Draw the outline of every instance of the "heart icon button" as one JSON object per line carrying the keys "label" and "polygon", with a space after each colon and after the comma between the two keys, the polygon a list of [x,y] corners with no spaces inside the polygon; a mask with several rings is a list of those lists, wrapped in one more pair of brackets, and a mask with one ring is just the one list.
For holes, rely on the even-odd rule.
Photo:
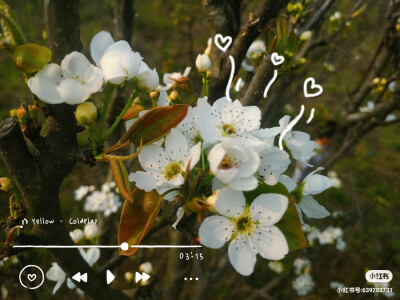
{"label": "heart icon button", "polygon": [[33,282],[36,278],[36,274],[28,274],[27,277],[30,282]]}
{"label": "heart icon button", "polygon": [[285,59],[284,58],[283,56],[279,56],[277,52],[273,52],[275,53],[272,53],[271,57],[271,61],[275,67],[276,66],[277,66],[283,63]]}
{"label": "heart icon button", "polygon": [[228,36],[224,37],[220,34],[216,34],[214,38],[214,42],[215,44],[221,51],[226,52],[226,51],[230,46],[232,43],[232,37]]}
{"label": "heart icon button", "polygon": [[[323,88],[322,86],[315,83],[315,79],[312,77],[310,77],[306,79],[303,86],[304,96],[307,98],[319,96],[323,92]],[[309,92],[309,84],[310,86],[310,90],[317,90],[314,92]]]}

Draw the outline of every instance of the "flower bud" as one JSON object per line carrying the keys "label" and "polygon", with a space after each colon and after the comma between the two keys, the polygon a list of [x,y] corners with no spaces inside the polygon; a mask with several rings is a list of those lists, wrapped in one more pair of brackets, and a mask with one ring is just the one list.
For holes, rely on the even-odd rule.
{"label": "flower bud", "polygon": [[1,177],[0,180],[0,189],[4,191],[9,192],[13,191],[15,187],[13,180],[7,177]]}
{"label": "flower bud", "polygon": [[12,119],[17,119],[18,118],[17,115],[17,109],[11,109],[9,113],[10,113],[10,117],[14,118]]}
{"label": "flower bud", "polygon": [[17,109],[17,115],[19,123],[23,125],[27,125],[26,124],[28,120],[28,117],[27,112],[24,107],[21,107]]}
{"label": "flower bud", "polygon": [[206,201],[206,205],[208,206],[208,210],[211,212],[216,212],[215,207],[215,203],[218,197],[219,190],[215,191],[212,195],[208,197]]}
{"label": "flower bud", "polygon": [[178,92],[175,90],[173,90],[169,95],[168,97],[170,100],[175,101],[179,100],[180,97],[179,96]]}
{"label": "flower bud", "polygon": [[380,79],[381,78],[378,77],[374,78],[372,82],[374,85],[378,85],[380,83]]}
{"label": "flower bud", "polygon": [[91,239],[97,237],[99,232],[98,227],[96,224],[90,223],[92,224],[89,224],[85,225],[84,229],[84,233],[86,237],[86,238]]}
{"label": "flower bud", "polygon": [[81,124],[85,126],[89,126],[96,120],[97,116],[97,109],[95,105],[91,102],[83,102],[78,106],[76,111],[75,114],[76,120]]}
{"label": "flower bud", "polygon": [[124,277],[127,282],[131,282],[132,281],[134,276],[132,272],[126,272],[124,275]]}
{"label": "flower bud", "polygon": [[151,92],[150,91],[149,95],[151,99],[157,100],[159,96],[160,92],[159,90],[155,90]]}
{"label": "flower bud", "polygon": [[153,91],[158,87],[159,83],[159,77],[156,71],[156,69],[150,70],[152,69],[147,69],[146,71],[137,75],[137,87],[140,89],[149,91]]}
{"label": "flower bud", "polygon": [[199,72],[207,72],[211,67],[211,62],[209,56],[205,54],[199,54],[196,59],[196,66]]}
{"label": "flower bud", "polygon": [[309,40],[312,36],[312,31],[308,30],[310,31],[306,31],[301,34],[300,37],[299,37],[301,41],[305,41]]}
{"label": "flower bud", "polygon": [[153,267],[151,263],[152,262],[144,262],[146,263],[142,263],[139,267],[139,269],[141,272],[150,273],[153,271]]}

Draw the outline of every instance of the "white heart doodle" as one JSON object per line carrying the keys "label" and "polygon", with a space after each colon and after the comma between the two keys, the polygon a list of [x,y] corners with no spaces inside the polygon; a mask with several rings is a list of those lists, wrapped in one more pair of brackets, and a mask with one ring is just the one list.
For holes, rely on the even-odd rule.
{"label": "white heart doodle", "polygon": [[277,66],[283,63],[285,59],[283,56],[279,56],[277,52],[273,52],[275,53],[272,53],[271,57],[271,61],[275,67],[276,66]]}
{"label": "white heart doodle", "polygon": [[[226,51],[230,46],[232,42],[232,37],[228,36],[224,37],[220,34],[216,34],[214,38],[214,42],[215,44],[221,51],[226,52]],[[222,46],[223,45],[225,46]]]}
{"label": "white heart doodle", "polygon": [[36,278],[36,274],[28,274],[27,277],[30,282],[33,282]]}
{"label": "white heart doodle", "polygon": [[[307,98],[311,97],[315,97],[321,95],[323,91],[323,87],[322,86],[315,83],[315,79],[312,77],[310,77],[306,79],[303,86],[304,96]],[[318,91],[311,93],[308,90],[308,86],[310,82],[311,84],[310,89],[317,89]]]}

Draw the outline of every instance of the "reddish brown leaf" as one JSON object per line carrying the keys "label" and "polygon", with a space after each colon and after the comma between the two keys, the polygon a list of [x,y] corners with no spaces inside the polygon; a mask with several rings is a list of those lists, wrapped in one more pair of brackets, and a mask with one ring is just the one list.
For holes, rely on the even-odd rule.
{"label": "reddish brown leaf", "polygon": [[121,244],[124,242],[128,243],[129,247],[127,251],[120,250],[120,255],[133,255],[137,250],[137,248],[131,248],[130,246],[140,244],[145,235],[152,226],[161,208],[162,201],[162,197],[154,190],[150,192],[146,192],[137,188],[132,193],[134,201],[133,202],[125,201],[122,211],[119,228],[118,237],[118,243]]}
{"label": "reddish brown leaf", "polygon": [[145,145],[151,143],[159,139],[168,134],[170,130],[178,125],[186,116],[188,109],[188,105],[180,104],[177,105],[156,107],[150,110],[141,117],[133,124],[125,135],[121,138],[120,143],[122,144],[128,140],[139,146],[141,139],[144,146]]}
{"label": "reddish brown leaf", "polygon": [[144,107],[138,104],[134,103],[132,105],[126,112],[122,118],[123,120],[127,120],[131,119],[136,118],[138,117],[140,112],[144,110]]}
{"label": "reddish brown leaf", "polygon": [[115,157],[110,157],[110,160],[109,158],[111,168],[115,182],[120,193],[123,197],[131,202],[133,202],[133,200],[132,195],[130,191],[130,187],[127,170],[123,161],[118,159]]}

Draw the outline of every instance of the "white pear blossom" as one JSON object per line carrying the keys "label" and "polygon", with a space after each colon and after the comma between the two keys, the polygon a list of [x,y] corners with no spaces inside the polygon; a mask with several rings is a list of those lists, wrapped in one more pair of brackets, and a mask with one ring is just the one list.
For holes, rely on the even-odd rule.
{"label": "white pear blossom", "polygon": [[99,232],[98,226],[97,225],[93,223],[88,223],[90,224],[86,224],[84,228],[84,233],[87,239],[92,239],[98,236]]}
{"label": "white pear blossom", "polygon": [[75,200],[78,201],[82,200],[87,194],[94,191],[95,189],[95,187],[93,186],[80,186],[79,188],[74,191]]}
{"label": "white pear blossom", "polygon": [[274,272],[278,274],[282,274],[284,270],[284,264],[283,266],[282,262],[278,261],[271,261],[268,263],[268,267]]}
{"label": "white pear blossom", "polygon": [[87,197],[84,207],[85,211],[94,212],[98,211],[103,213],[105,217],[106,217],[118,211],[118,209],[122,204],[118,195],[111,191],[109,192],[99,191],[95,191]]}
{"label": "white pear blossom", "polygon": [[[57,283],[53,289],[52,294],[54,295],[61,286],[66,280],[66,274],[56,262],[52,262],[52,266],[46,273],[46,278]],[[99,248],[91,248],[86,252],[82,249],[78,249],[81,255],[91,267],[97,262],[100,257],[100,252]],[[67,285],[70,290],[76,287],[72,280],[68,278],[67,281]],[[82,295],[84,293],[79,289],[77,289],[77,293]]]}
{"label": "white pear blossom", "polygon": [[305,258],[296,258],[293,264],[295,272],[295,274],[299,275],[303,273],[309,273],[311,269],[311,262],[309,259]]}
{"label": "white pear blossom", "polygon": [[259,175],[263,178],[264,182],[270,185],[275,185],[279,180],[280,175],[285,171],[286,171],[290,163],[289,155],[285,151],[281,150],[277,147],[272,147],[260,153],[260,157],[261,161],[258,170]]}
{"label": "white pear blossom", "polygon": [[60,65],[53,63],[47,65],[33,77],[29,78],[28,85],[31,91],[41,100],[49,104],[55,104],[66,103],[72,105],[79,104],[87,100],[90,96],[101,88],[103,83],[103,75],[101,69],[92,65],[85,56],[81,53],[75,51],[65,56]]}
{"label": "white pear blossom", "polygon": [[320,193],[329,188],[333,186],[332,182],[328,177],[323,175],[315,174],[315,173],[323,168],[318,168],[305,177],[303,181],[302,196],[300,203],[295,205],[299,207],[298,208],[310,218],[324,218],[331,214],[311,196],[313,196]]}
{"label": "white pear blossom", "polygon": [[[310,140],[309,134],[299,131],[290,131],[285,134],[284,139],[287,147],[290,151],[293,158],[302,163],[303,163],[309,160],[313,154],[313,152],[317,145],[315,142]],[[281,133],[285,130],[288,125],[290,120],[290,116],[285,116],[279,121]]]}
{"label": "white pear blossom", "polygon": [[[189,107],[186,115],[184,119],[179,124],[176,128],[186,137],[190,146],[192,146],[196,144],[200,141],[202,140],[198,126],[197,122],[196,121],[200,114],[200,111],[199,106],[204,105],[205,105],[209,106],[207,102],[207,97],[202,97],[204,98],[199,98],[197,102],[198,106],[193,107]],[[206,146],[206,144],[203,145]]]}
{"label": "white pear blossom", "polygon": [[196,59],[196,63],[195,63],[197,68],[199,72],[207,72],[211,67],[211,61],[208,55],[206,54],[199,54]]}
{"label": "white pear blossom", "polygon": [[132,78],[142,71],[142,72],[147,68],[143,68],[142,58],[139,53],[133,52],[128,42],[123,40],[115,42],[109,33],[104,31],[101,31],[94,36],[90,44],[91,55],[97,66],[101,67],[105,82],[110,82],[113,84],[118,85]]}
{"label": "white pear blossom", "polygon": [[210,169],[218,179],[233,189],[245,191],[254,190],[259,183],[254,175],[258,168],[260,163],[260,158],[257,152],[244,148],[240,144],[232,142],[226,142],[224,143],[219,143],[212,148],[208,155],[208,160],[210,165]]}
{"label": "white pear blossom", "polygon": [[312,276],[309,274],[302,274],[295,279],[292,284],[293,287],[296,291],[299,296],[304,296],[311,292],[315,285],[315,283]]}
{"label": "white pear blossom", "polygon": [[97,262],[100,257],[100,249],[98,248],[90,248],[86,251],[85,251],[81,248],[78,249],[81,255],[90,266],[92,266]]}
{"label": "white pear blossom", "polygon": [[250,72],[254,71],[254,68],[251,62],[253,58],[254,59],[258,57],[263,54],[266,50],[266,46],[264,41],[260,40],[255,40],[250,46],[246,54],[246,60],[243,60],[242,65],[243,69],[248,72]]}
{"label": "white pear blossom", "polygon": [[168,90],[174,85],[176,81],[178,81],[183,77],[187,77],[189,74],[191,70],[191,67],[187,67],[184,72],[183,74],[179,72],[167,73],[166,72],[163,76],[163,79],[165,86],[162,86],[157,89],[161,90]]}
{"label": "white pear blossom", "polygon": [[152,69],[147,69],[147,70],[137,75],[138,82],[137,83],[138,88],[148,91],[153,91],[158,87],[159,83],[159,77],[157,72],[156,69],[150,70]]}
{"label": "white pear blossom", "polygon": [[256,151],[260,151],[270,147],[267,143],[256,137],[255,133],[259,130],[261,117],[261,110],[256,106],[247,106],[243,107],[239,100],[232,102],[225,97],[219,99],[211,106],[206,102],[198,102],[199,111],[199,115],[196,120],[200,133],[206,145],[214,144],[218,142],[222,142],[234,140],[240,142],[243,146],[251,148]]}
{"label": "white pear blossom", "polygon": [[249,275],[253,272],[256,261],[256,254],[259,253],[263,258],[273,260],[281,260],[288,252],[288,245],[285,237],[281,231],[274,225],[281,219],[288,206],[288,198],[279,194],[263,194],[258,196],[252,203],[250,207],[246,205],[246,201],[242,192],[225,187],[218,194],[218,198],[215,204],[215,209],[220,215],[210,216],[204,220],[199,229],[200,242],[205,246],[215,249],[220,248],[227,242],[229,242],[228,254],[230,262],[237,272],[245,276]]}
{"label": "white pear blossom", "polygon": [[362,112],[371,112],[375,107],[375,103],[372,101],[368,101],[366,106],[361,107],[358,109]]}
{"label": "white pear blossom", "polygon": [[140,163],[145,172],[141,171],[129,174],[129,181],[136,181],[136,186],[146,191],[150,191],[156,189],[159,195],[173,188],[179,187],[184,183],[184,179],[183,175],[190,161],[190,171],[198,163],[201,151],[201,144],[199,143],[189,149],[187,139],[174,127],[165,139],[165,148],[155,144],[144,146],[139,156]]}
{"label": "white pear blossom", "polygon": [[80,229],[76,229],[71,232],[69,232],[69,234],[72,239],[75,243],[82,239],[84,236],[84,232]]}
{"label": "white pear blossom", "polygon": [[46,277],[48,280],[56,282],[56,284],[53,289],[52,294],[54,295],[64,282],[66,278],[66,274],[56,262],[54,262],[53,261],[52,266],[46,273]]}

